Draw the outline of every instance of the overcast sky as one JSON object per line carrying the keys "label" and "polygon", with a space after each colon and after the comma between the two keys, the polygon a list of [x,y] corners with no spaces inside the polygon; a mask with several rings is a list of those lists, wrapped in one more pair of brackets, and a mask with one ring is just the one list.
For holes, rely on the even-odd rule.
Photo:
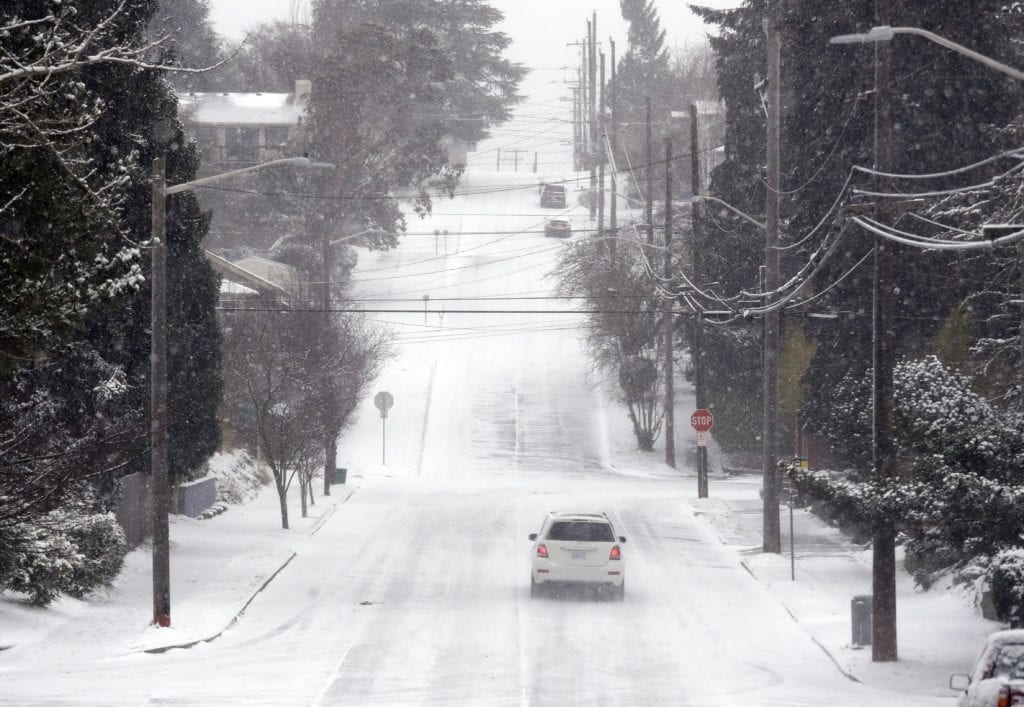
{"label": "overcast sky", "polygon": [[[609,36],[615,41],[617,57],[625,50],[627,26],[621,16],[619,0],[490,0],[491,4],[505,13],[505,20],[500,28],[514,40],[506,52],[508,58],[529,68],[530,72],[518,90],[528,100],[521,110],[534,114],[538,111],[567,112],[571,108],[559,102],[567,100],[570,94],[566,82],[574,80],[580,59],[579,47],[568,45],[582,39],[586,33],[587,21],[596,11],[601,52],[610,52]],[[308,22],[308,0],[210,0],[211,16],[217,32],[233,40],[240,40],[248,29],[263,22],[295,18],[298,22]],[[687,2],[680,0],[656,0],[662,25],[667,31],[669,47],[701,40],[708,28],[687,9]],[[721,7],[737,6],[740,0],[697,0],[703,5]]]}
{"label": "overcast sky", "polygon": [[[502,9],[509,18],[509,26],[505,28],[519,43],[528,38],[519,35],[516,27],[537,27],[539,22],[550,24],[552,19],[557,19],[562,31],[572,30],[581,35],[585,33],[585,21],[592,11],[598,11],[599,35],[610,29],[612,34],[620,34],[622,25],[618,0],[492,0],[492,4]],[[231,38],[241,39],[247,29],[261,22],[290,18],[297,5],[300,15],[308,4],[307,0],[210,0],[211,16],[218,32]],[[687,9],[687,3],[680,0],[656,0],[662,24],[668,32],[670,45],[701,37],[706,29]],[[698,4],[719,7],[736,6],[740,0],[698,0]]]}

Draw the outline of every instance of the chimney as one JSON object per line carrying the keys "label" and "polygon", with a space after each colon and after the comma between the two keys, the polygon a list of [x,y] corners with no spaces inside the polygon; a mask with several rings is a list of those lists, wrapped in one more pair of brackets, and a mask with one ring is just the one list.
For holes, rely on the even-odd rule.
{"label": "chimney", "polygon": [[311,80],[305,79],[299,79],[295,80],[294,98],[295,103],[307,103],[311,92],[312,84]]}

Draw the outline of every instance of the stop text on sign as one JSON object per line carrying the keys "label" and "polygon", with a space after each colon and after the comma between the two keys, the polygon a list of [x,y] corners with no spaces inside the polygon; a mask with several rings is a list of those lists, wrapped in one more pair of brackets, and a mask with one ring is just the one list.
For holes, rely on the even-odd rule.
{"label": "stop text on sign", "polygon": [[706,409],[699,409],[692,413],[690,418],[691,426],[698,432],[707,432],[711,430],[714,425],[714,418],[712,413]]}

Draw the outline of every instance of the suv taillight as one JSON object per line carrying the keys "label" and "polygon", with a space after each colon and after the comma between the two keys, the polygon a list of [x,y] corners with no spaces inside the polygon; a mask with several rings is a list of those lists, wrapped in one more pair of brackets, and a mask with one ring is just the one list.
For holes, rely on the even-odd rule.
{"label": "suv taillight", "polygon": [[609,556],[609,560],[621,560],[621,551],[619,545],[615,545],[611,548]]}
{"label": "suv taillight", "polygon": [[536,551],[538,557],[545,558],[549,557],[547,546],[543,544],[539,544]]}

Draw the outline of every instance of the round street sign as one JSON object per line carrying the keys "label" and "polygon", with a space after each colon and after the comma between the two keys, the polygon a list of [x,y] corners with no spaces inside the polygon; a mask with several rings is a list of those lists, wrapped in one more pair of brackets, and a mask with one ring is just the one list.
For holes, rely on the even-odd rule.
{"label": "round street sign", "polygon": [[705,433],[711,430],[714,425],[714,418],[712,412],[704,408],[696,410],[692,413],[690,418],[691,426],[699,433]]}
{"label": "round street sign", "polygon": [[394,404],[394,397],[388,392],[382,391],[377,393],[374,399],[374,404],[380,411],[382,418],[386,418],[388,411]]}

